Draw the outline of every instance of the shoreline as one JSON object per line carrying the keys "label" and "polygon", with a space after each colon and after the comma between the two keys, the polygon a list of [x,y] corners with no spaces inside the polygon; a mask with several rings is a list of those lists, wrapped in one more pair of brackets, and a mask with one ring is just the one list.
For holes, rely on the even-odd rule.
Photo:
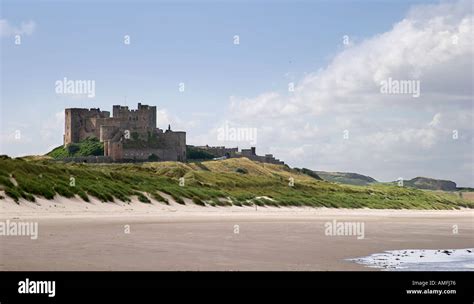
{"label": "shoreline", "polygon": [[357,263],[385,271],[474,271],[474,248],[465,248],[451,249],[443,248],[438,250],[412,249],[386,251],[382,253],[375,253],[370,256],[352,259],[351,260]]}
{"label": "shoreline", "polygon": [[[474,209],[446,210],[338,209],[301,207],[239,207],[202,207],[187,201],[187,206],[171,202],[169,206],[155,201],[149,204],[133,200],[130,204],[120,203],[104,203],[93,200],[89,203],[76,199],[60,199],[50,201],[39,198],[37,203],[22,202],[18,205],[10,199],[0,200],[0,221],[38,222],[38,237],[34,240],[24,236],[1,236],[0,270],[114,270],[137,271],[141,270],[184,271],[205,270],[214,271],[274,271],[278,270],[289,271],[381,271],[348,260],[392,250],[415,249],[451,249],[474,248]],[[364,223],[365,237],[359,240],[355,235],[333,236],[325,234],[325,225],[335,221]],[[453,225],[457,225],[459,232],[453,234]]]}

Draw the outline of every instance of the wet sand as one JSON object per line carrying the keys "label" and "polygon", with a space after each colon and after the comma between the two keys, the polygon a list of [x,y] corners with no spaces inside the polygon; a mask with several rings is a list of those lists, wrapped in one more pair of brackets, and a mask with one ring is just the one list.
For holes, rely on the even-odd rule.
{"label": "wet sand", "polygon": [[[222,270],[226,271],[239,270],[377,270],[346,260],[388,250],[411,249],[474,248],[474,212],[470,210],[441,211],[344,209],[284,208],[203,207],[192,205],[184,206],[176,204],[168,206],[158,203],[106,204],[98,202],[86,203],[76,200],[62,200],[51,201],[39,200],[38,204],[22,202],[18,205],[8,200],[0,201],[0,220],[38,222],[39,232],[38,239],[34,240],[27,236],[0,236],[0,270]],[[364,223],[365,239],[359,239],[355,236],[326,236],[324,224],[333,220]],[[459,233],[454,233],[452,225],[457,225]]]}

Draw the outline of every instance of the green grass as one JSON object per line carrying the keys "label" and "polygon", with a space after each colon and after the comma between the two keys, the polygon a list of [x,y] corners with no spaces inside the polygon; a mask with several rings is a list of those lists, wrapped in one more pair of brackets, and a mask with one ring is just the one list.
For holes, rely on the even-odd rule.
{"label": "green grass", "polygon": [[369,176],[367,176],[355,173],[341,172],[333,172],[315,171],[314,173],[324,180],[331,182],[343,184],[362,186],[367,186],[378,182],[374,179]]}
{"label": "green grass", "polygon": [[215,156],[207,151],[200,149],[196,147],[191,146],[187,145],[189,146],[186,146],[186,154],[188,159],[191,160],[209,160],[215,158]]}
{"label": "green grass", "polygon": [[100,156],[104,155],[104,149],[103,144],[96,137],[91,137],[86,139],[79,143],[73,143],[66,146],[67,147],[61,146],[57,147],[48,153],[46,155],[56,159],[59,159],[67,157],[93,156]]}
{"label": "green grass", "polygon": [[[300,171],[285,166],[253,162],[245,158],[197,163],[162,162],[131,164],[87,164],[65,163],[42,159],[29,158],[21,159],[0,158],[0,188],[4,190],[6,195],[18,202],[22,199],[34,201],[36,196],[52,199],[56,196],[71,197],[77,196],[87,202],[91,196],[105,202],[117,200],[128,202],[136,196],[142,203],[150,203],[152,199],[166,204],[169,202],[160,193],[168,194],[180,204],[185,204],[184,198],[191,199],[195,204],[203,206],[206,202],[211,206],[301,206],[343,208],[406,209],[457,209],[461,207],[474,208],[474,203],[462,199],[455,193],[425,191],[412,188],[383,184],[364,186],[342,185],[319,180]],[[183,177],[185,182],[184,186],[180,186],[179,181]],[[289,185],[290,176],[294,181],[294,186]],[[231,201],[224,201],[228,197]],[[271,200],[263,198],[268,196]]]}

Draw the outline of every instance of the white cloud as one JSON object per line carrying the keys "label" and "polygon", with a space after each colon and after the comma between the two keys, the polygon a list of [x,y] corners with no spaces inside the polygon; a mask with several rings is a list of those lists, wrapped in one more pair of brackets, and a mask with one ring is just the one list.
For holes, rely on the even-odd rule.
{"label": "white cloud", "polygon": [[40,131],[41,141],[44,142],[57,142],[58,140],[58,130],[64,130],[65,122],[65,113],[64,111],[60,111],[55,113],[53,117],[49,117],[51,118],[45,120],[41,127]]}
{"label": "white cloud", "polygon": [[[419,75],[421,82],[422,90],[435,95],[430,97],[430,103],[443,100],[444,95],[437,96],[436,93],[459,92],[458,88],[459,82],[466,83],[472,78],[472,61],[473,49],[472,28],[473,18],[470,7],[470,1],[461,1],[453,4],[443,4],[439,6],[422,6],[412,10],[407,17],[393,26],[392,30],[366,40],[337,54],[326,68],[305,77],[297,84],[294,96],[285,98],[271,91],[253,98],[245,98],[241,100],[231,99],[232,109],[243,116],[261,116],[265,112],[271,113],[273,117],[305,112],[309,110],[316,115],[329,111],[347,112],[353,105],[366,107],[397,102],[408,99],[407,103],[417,104],[406,96],[380,95],[380,82],[390,77],[394,79],[409,80]],[[450,73],[439,73],[440,69]],[[440,88],[439,83],[445,84]],[[455,66],[456,70],[451,69]]]}
{"label": "white cloud", "polygon": [[198,122],[199,121],[197,121],[193,119],[187,120],[185,121],[174,115],[172,115],[165,109],[160,109],[158,110],[157,111],[157,123],[158,127],[164,130],[168,129],[168,125],[170,125],[172,130],[175,131],[188,130],[196,126]]}
{"label": "white cloud", "polygon": [[[473,175],[465,169],[473,166],[465,164],[473,161],[472,155],[473,129],[472,105],[473,59],[474,54],[471,0],[435,5],[423,5],[412,8],[405,18],[393,26],[391,30],[354,44],[341,50],[326,67],[304,77],[296,84],[295,92],[283,95],[278,92],[266,92],[254,97],[230,97],[230,110],[227,119],[237,124],[259,126],[259,150],[275,152],[276,156],[296,165],[309,165],[342,171],[354,171],[358,169],[382,179],[393,180],[398,176],[408,176],[403,173],[453,176],[458,178],[460,183],[473,183],[467,177]],[[401,80],[420,80],[422,96],[380,94],[380,82],[389,78]],[[460,130],[460,136],[457,141],[452,138],[452,130]],[[342,131],[348,129],[350,136],[348,140],[342,139]],[[450,167],[441,162],[447,161],[457,164]]]}
{"label": "white cloud", "polygon": [[10,24],[8,20],[4,19],[0,19],[0,36],[5,37],[9,37],[15,35],[31,35],[34,31],[36,27],[36,23],[33,21],[22,22],[19,26],[15,26]]}
{"label": "white cloud", "polygon": [[157,122],[158,126],[162,129],[167,129],[168,126],[171,122],[169,115],[167,111],[163,109],[159,109],[161,110],[157,110]]}

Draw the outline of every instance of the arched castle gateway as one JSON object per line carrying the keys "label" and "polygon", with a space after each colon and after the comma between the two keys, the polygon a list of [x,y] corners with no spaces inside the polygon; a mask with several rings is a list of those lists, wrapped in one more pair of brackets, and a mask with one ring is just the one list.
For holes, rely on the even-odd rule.
{"label": "arched castle gateway", "polygon": [[87,138],[92,137],[98,138],[104,145],[104,156],[108,156],[112,161],[131,160],[150,160],[148,159],[167,161],[186,161],[186,132],[178,131],[171,131],[170,127],[165,131],[156,127],[156,106],[143,105],[139,102],[137,110],[131,110],[126,106],[114,105],[113,108],[112,118],[109,111],[101,111],[99,108],[95,109],[70,108],[65,110],[65,123],[64,146],[73,143],[77,143]]}

